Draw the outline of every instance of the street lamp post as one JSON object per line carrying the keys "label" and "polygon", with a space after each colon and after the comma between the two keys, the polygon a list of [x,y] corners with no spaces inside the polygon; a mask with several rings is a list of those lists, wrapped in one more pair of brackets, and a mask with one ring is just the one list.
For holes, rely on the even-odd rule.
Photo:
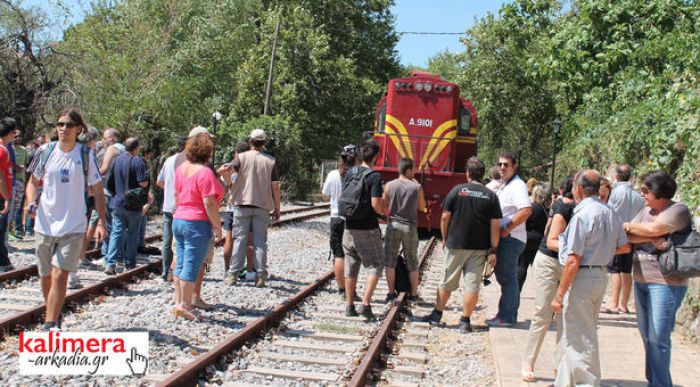
{"label": "street lamp post", "polygon": [[550,190],[553,194],[554,190],[554,182],[556,162],[557,144],[558,135],[561,128],[562,121],[557,116],[552,123],[553,127],[553,137],[552,164],[550,184]]}
{"label": "street lamp post", "polygon": [[[217,123],[222,119],[222,115],[219,111],[215,111],[212,115],[212,133],[215,137],[216,133]],[[216,147],[215,145],[213,150],[212,157],[212,162],[215,166],[216,165],[215,158],[215,151]]]}

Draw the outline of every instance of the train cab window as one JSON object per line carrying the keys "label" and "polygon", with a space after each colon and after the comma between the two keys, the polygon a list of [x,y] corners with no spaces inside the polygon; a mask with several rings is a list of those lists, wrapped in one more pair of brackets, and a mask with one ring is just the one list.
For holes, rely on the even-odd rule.
{"label": "train cab window", "polygon": [[385,102],[381,107],[378,112],[376,122],[377,120],[377,132],[382,133],[385,131],[386,118],[386,114],[387,106]]}
{"label": "train cab window", "polygon": [[463,106],[460,107],[460,112],[458,126],[458,135],[462,136],[466,136],[470,134],[471,118],[471,113],[468,109]]}

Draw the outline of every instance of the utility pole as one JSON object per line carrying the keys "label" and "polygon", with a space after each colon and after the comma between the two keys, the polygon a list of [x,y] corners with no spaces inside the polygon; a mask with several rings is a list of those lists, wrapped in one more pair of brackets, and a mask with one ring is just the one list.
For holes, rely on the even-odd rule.
{"label": "utility pole", "polygon": [[274,63],[276,54],[276,50],[278,41],[281,22],[282,10],[280,7],[273,43],[269,69],[268,80],[266,90],[264,105],[264,115],[270,115],[270,106],[272,90],[272,86],[274,67]]}

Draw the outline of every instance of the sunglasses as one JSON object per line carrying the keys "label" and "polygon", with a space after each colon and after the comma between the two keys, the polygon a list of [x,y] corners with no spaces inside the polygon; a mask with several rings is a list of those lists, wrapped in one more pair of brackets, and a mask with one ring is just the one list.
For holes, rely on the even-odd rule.
{"label": "sunglasses", "polygon": [[512,164],[506,163],[500,163],[500,162],[496,164],[497,166],[502,167],[506,167],[506,168],[510,166]]}
{"label": "sunglasses", "polygon": [[56,125],[57,128],[61,128],[64,127],[68,128],[72,128],[77,126],[78,125],[72,122],[57,122]]}
{"label": "sunglasses", "polygon": [[640,190],[641,193],[646,195],[647,194],[650,192],[648,188],[646,187],[641,187]]}

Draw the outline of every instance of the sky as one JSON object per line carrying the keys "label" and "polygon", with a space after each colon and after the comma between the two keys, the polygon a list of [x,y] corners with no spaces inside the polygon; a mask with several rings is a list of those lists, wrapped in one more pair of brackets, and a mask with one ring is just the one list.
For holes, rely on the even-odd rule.
{"label": "sky", "polygon": [[[504,1],[500,0],[395,0],[395,4],[391,9],[396,19],[396,32],[450,32],[463,33],[479,18],[484,16],[489,12],[496,14]],[[459,40],[461,35],[424,35],[402,34],[396,48],[398,53],[401,64],[422,67],[427,67],[428,59],[445,50],[453,52],[461,52],[463,48]],[[87,0],[25,0],[24,5],[39,6],[52,16],[56,14],[61,10],[56,4],[63,3],[68,7],[71,15],[69,19],[58,21],[56,29],[50,33],[54,38],[61,39],[63,28],[80,21],[84,16],[85,10],[89,8]]]}

